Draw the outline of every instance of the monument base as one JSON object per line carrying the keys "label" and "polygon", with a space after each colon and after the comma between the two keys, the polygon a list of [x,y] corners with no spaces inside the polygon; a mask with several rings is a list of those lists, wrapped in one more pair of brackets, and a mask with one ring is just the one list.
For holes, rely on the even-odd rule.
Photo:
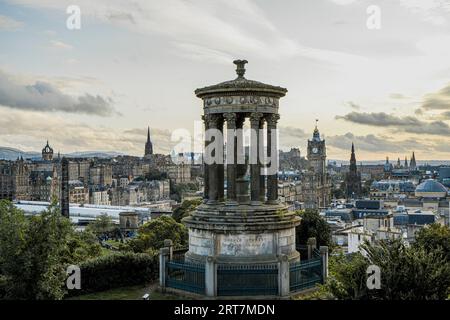
{"label": "monument base", "polygon": [[186,261],[204,264],[207,257],[215,257],[217,263],[228,264],[264,264],[277,263],[280,255],[286,255],[291,262],[299,261],[300,256],[295,247],[295,228],[300,222],[300,218],[292,212],[287,211],[285,206],[278,204],[271,205],[263,204],[257,206],[251,205],[241,205],[234,207],[222,203],[215,205],[203,204],[190,216],[182,220],[189,229],[189,249],[185,257]]}

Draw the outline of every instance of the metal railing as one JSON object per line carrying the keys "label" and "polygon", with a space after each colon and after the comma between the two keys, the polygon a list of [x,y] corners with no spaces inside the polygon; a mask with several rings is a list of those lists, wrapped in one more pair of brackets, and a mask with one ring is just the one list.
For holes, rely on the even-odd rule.
{"label": "metal railing", "polygon": [[205,294],[205,265],[189,263],[182,261],[168,261],[167,264],[167,286],[173,288],[200,294]]}
{"label": "metal railing", "polygon": [[323,262],[319,251],[319,257],[312,258],[312,259],[290,264],[290,291],[293,292],[299,291],[313,287],[320,283],[323,283]]}
{"label": "metal railing", "polygon": [[259,265],[217,265],[217,296],[244,296],[267,295],[278,295],[278,268],[277,264],[263,264]]}

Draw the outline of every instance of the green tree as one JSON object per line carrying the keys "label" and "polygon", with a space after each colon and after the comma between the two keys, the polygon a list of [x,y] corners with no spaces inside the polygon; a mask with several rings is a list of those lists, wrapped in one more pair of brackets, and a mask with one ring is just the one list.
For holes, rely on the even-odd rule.
{"label": "green tree", "polygon": [[110,235],[115,232],[116,232],[117,228],[117,227],[114,223],[111,217],[105,214],[104,216],[103,214],[99,216],[92,222],[87,226],[87,230],[99,237],[106,235]]}
{"label": "green tree", "polygon": [[61,299],[65,293],[63,286],[66,275],[63,260],[67,258],[66,242],[73,229],[69,220],[61,216],[59,209],[53,204],[39,216],[33,216],[27,220],[22,211],[18,210],[10,203],[2,202],[0,206],[1,217],[0,222],[0,231],[10,228],[18,233],[10,241],[2,231],[0,243],[1,269],[6,281],[7,298],[20,299]]}
{"label": "green tree", "polygon": [[413,243],[415,248],[422,247],[429,251],[433,251],[438,249],[442,249],[447,258],[448,263],[450,260],[450,227],[446,226],[435,223],[427,226],[421,229],[416,235],[416,241]]}
{"label": "green tree", "polygon": [[150,252],[157,250],[162,247],[165,239],[169,239],[173,241],[174,247],[181,247],[187,245],[188,234],[187,229],[183,224],[176,222],[172,217],[162,216],[146,223],[142,226],[139,229],[137,238],[133,239],[128,242],[129,247],[135,252],[139,253]]}
{"label": "green tree", "polygon": [[331,232],[330,228],[325,220],[319,214],[317,210],[309,209],[297,211],[297,214],[302,218],[300,225],[296,227],[296,239],[297,243],[302,244],[306,244],[308,238],[315,237],[317,241],[317,246],[327,246],[332,247],[332,243]]}
{"label": "green tree", "polygon": [[1,286],[7,299],[60,299],[67,293],[64,287],[66,276],[66,269],[67,265],[80,262],[99,255],[101,251],[100,246],[94,235],[88,232],[76,232],[68,219],[62,216],[58,207],[54,203],[40,215],[27,217],[9,201],[0,201],[0,262]]}
{"label": "green tree", "polygon": [[[390,241],[382,241],[377,244],[366,243],[361,247],[368,254],[364,256],[358,253],[349,258],[342,258],[331,257],[330,262],[330,278],[326,286],[333,296],[339,299],[368,299],[391,300],[417,300],[446,299],[449,293],[450,283],[450,266],[441,248],[434,250],[427,250],[422,247],[407,247],[400,239]],[[369,265],[377,265],[381,270],[381,288],[377,290],[367,290],[366,285],[367,277],[366,270]]]}
{"label": "green tree", "polygon": [[202,199],[195,199],[191,200],[187,200],[183,201],[181,205],[173,211],[172,217],[178,222],[181,222],[182,218],[186,217],[192,212],[202,203]]}
{"label": "green tree", "polygon": [[329,265],[329,279],[324,287],[336,298],[342,300],[352,300],[359,299],[367,295],[367,288],[366,284],[367,278],[366,271],[369,265],[368,260],[363,257],[360,253],[357,253],[345,256],[341,254],[337,256],[330,256]]}

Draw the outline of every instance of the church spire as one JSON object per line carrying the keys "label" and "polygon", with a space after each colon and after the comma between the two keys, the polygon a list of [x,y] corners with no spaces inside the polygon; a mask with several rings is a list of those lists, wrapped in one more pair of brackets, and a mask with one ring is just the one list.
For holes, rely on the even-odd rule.
{"label": "church spire", "polygon": [[356,172],[357,170],[356,158],[355,154],[354,143],[352,142],[351,154],[350,163],[350,171],[352,171]]}
{"label": "church spire", "polygon": [[145,146],[145,151],[144,156],[148,156],[153,154],[153,148],[150,136],[150,128],[148,125],[147,140]]}
{"label": "church spire", "polygon": [[410,162],[410,169],[415,170],[417,166],[415,157],[415,153],[413,151],[412,156]]}

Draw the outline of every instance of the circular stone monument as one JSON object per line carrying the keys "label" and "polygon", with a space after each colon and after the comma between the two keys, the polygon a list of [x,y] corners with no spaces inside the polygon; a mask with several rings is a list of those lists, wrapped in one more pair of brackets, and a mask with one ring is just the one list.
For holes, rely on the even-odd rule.
{"label": "circular stone monument", "polygon": [[[203,100],[205,131],[212,129],[223,134],[225,121],[227,133],[222,140],[205,135],[205,158],[211,143],[226,143],[226,164],[219,148],[211,153],[215,161],[204,161],[204,201],[193,214],[182,220],[189,229],[189,251],[185,254],[186,261],[197,263],[204,263],[207,257],[214,257],[218,263],[233,264],[253,264],[278,262],[280,255],[286,255],[290,261],[297,261],[301,258],[295,248],[295,228],[300,222],[300,218],[278,202],[278,152],[276,134],[279,104],[279,100],[288,91],[284,88],[265,84],[244,78],[246,60],[236,60],[238,78],[234,80],[195,90],[195,95]],[[267,137],[265,146],[261,134],[251,134],[250,149],[244,148],[242,128],[248,118],[252,132],[265,132]],[[263,162],[260,147],[267,151],[267,158],[271,159],[269,163]],[[267,171],[270,166],[276,170]],[[226,174],[226,195],[224,188]],[[245,150],[250,150],[248,155]]]}

